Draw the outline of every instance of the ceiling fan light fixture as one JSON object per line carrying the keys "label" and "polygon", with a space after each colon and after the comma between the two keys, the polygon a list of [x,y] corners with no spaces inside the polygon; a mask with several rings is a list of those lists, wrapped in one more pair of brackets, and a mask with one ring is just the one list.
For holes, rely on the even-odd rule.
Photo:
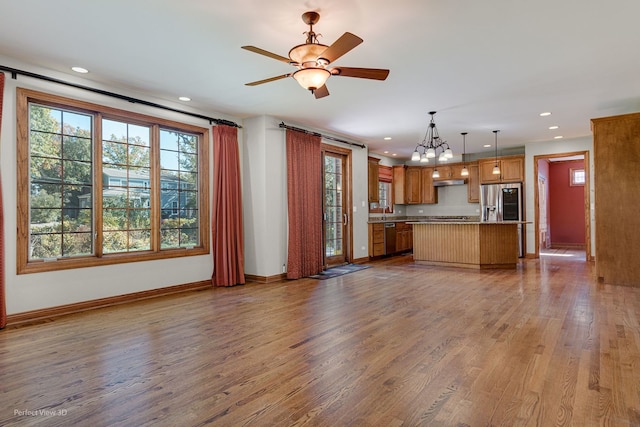
{"label": "ceiling fan light fixture", "polygon": [[[327,46],[325,45],[314,43],[308,43],[306,44],[298,45],[291,49],[289,53],[289,58],[295,63],[299,64],[303,64],[311,62],[315,64],[318,63],[318,59],[321,54],[327,49]],[[325,61],[328,64],[327,60],[323,61],[323,66]]]}
{"label": "ceiling fan light fixture", "polygon": [[332,75],[329,71],[323,68],[304,68],[297,71],[292,74],[295,80],[304,88],[312,91],[316,90],[325,85],[326,81]]}

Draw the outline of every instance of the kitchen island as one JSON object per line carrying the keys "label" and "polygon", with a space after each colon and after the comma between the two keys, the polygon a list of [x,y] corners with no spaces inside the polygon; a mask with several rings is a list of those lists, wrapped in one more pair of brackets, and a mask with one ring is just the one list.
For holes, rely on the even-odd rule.
{"label": "kitchen island", "polygon": [[410,222],[413,226],[413,256],[416,263],[431,265],[441,265],[480,269],[502,268],[509,269],[515,269],[518,261],[518,224],[524,223],[517,221],[491,222],[467,221],[422,221],[420,222]]}

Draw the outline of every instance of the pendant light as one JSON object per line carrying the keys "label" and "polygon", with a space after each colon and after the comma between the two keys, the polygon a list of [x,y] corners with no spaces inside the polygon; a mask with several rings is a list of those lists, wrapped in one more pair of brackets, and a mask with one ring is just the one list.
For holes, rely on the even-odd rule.
{"label": "pendant light", "polygon": [[498,165],[497,154],[498,147],[497,136],[499,130],[494,130],[493,132],[495,135],[495,163],[491,174],[498,175],[501,173],[500,169]]}
{"label": "pendant light", "polygon": [[466,153],[466,138],[467,132],[462,132],[461,134],[463,137],[463,152],[462,157],[463,163],[463,167],[461,171],[461,176],[465,176],[465,177],[469,175],[469,173],[468,169],[466,165],[466,161],[465,157]]}

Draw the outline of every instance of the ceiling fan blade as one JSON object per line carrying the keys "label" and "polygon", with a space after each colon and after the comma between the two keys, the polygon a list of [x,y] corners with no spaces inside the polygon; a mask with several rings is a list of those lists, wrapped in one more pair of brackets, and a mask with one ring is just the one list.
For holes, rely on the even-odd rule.
{"label": "ceiling fan blade", "polygon": [[256,53],[269,57],[276,60],[290,64],[291,62],[290,58],[284,57],[280,55],[258,48],[254,46],[242,46],[243,49]]}
{"label": "ceiling fan blade", "polygon": [[340,76],[361,78],[379,80],[385,80],[389,73],[389,69],[360,68],[345,67],[335,67],[331,69],[332,75]]}
{"label": "ceiling fan blade", "polygon": [[314,91],[314,95],[316,99],[322,98],[328,96],[329,94],[328,87],[327,89],[326,84],[322,86]]}
{"label": "ceiling fan blade", "polygon": [[320,58],[326,59],[329,63],[333,62],[354,48],[358,45],[364,41],[357,36],[351,33],[346,32],[337,40],[322,53],[319,57]]}
{"label": "ceiling fan blade", "polygon": [[247,83],[244,85],[250,86],[254,86],[274,81],[289,77],[293,74],[291,73],[287,73],[289,74],[285,74],[269,78],[262,80]]}

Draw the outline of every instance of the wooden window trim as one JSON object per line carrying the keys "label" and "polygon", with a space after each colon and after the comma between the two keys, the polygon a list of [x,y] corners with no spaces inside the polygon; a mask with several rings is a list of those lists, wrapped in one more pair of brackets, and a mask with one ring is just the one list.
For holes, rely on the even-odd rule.
{"label": "wooden window trim", "polygon": [[586,180],[586,173],[584,168],[571,168],[569,169],[570,179],[570,186],[584,186],[586,182],[576,182],[575,177],[575,173],[579,171],[581,171],[585,177]]}
{"label": "wooden window trim", "polygon": [[[69,269],[202,255],[210,253],[209,149],[209,129],[156,117],[22,88],[17,88],[16,112],[17,116],[17,237],[16,249],[17,274],[37,273]],[[30,180],[29,175],[29,106],[31,102],[58,108],[92,114],[94,118],[94,195],[102,194],[102,179],[95,179],[102,174],[101,135],[101,118],[114,119],[152,127],[151,145],[159,143],[159,128],[199,135],[198,153],[199,193],[199,233],[200,245],[192,248],[184,248],[160,249],[160,213],[159,198],[155,196],[156,205],[152,206],[152,249],[147,251],[109,254],[102,254],[102,208],[102,197],[96,197],[94,203],[94,232],[98,237],[94,239],[95,255],[66,258],[59,258],[54,261],[35,260],[30,262],[28,258],[30,230],[29,213]],[[159,191],[159,156],[152,156],[152,185]]]}

